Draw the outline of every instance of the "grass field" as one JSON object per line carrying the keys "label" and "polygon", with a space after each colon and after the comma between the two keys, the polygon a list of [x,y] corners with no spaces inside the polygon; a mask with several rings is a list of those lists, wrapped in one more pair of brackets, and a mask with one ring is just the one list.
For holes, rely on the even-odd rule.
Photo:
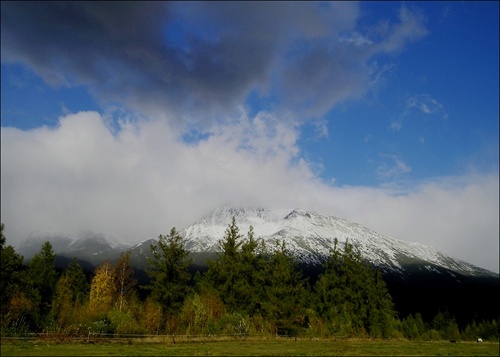
{"label": "grass field", "polygon": [[499,342],[493,342],[478,343],[472,342],[463,342],[451,343],[447,341],[437,341],[430,342],[395,340],[321,340],[300,339],[298,340],[276,339],[218,340],[199,339],[201,340],[177,340],[175,344],[170,340],[162,342],[128,341],[106,341],[90,343],[86,342],[62,342],[42,340],[3,340],[1,344],[1,356],[188,356],[215,356],[219,355],[232,356],[240,355],[256,356],[260,355],[273,356],[379,356],[499,356]]}

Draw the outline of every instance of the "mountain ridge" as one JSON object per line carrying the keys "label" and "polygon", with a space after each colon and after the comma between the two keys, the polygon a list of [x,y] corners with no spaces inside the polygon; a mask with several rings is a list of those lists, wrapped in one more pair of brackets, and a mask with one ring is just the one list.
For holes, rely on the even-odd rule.
{"label": "mountain ridge", "polygon": [[[253,226],[255,237],[263,240],[270,251],[274,249],[276,243],[284,241],[288,249],[305,265],[317,265],[324,262],[334,247],[334,240],[338,239],[338,249],[343,250],[344,244],[348,241],[360,252],[362,257],[372,265],[382,271],[403,274],[408,266],[417,266],[421,269],[448,270],[451,275],[455,273],[463,275],[499,277],[499,274],[447,255],[430,246],[415,242],[409,242],[382,235],[360,224],[339,218],[301,209],[271,209],[263,207],[237,207],[225,205],[216,208],[178,233],[186,239],[186,249],[193,254],[213,256],[218,252],[218,244],[234,216],[242,238],[246,237],[249,227]],[[148,247],[158,241],[152,238],[145,239],[136,244],[120,244],[116,238],[88,231],[72,238],[63,235],[30,237],[17,250],[28,260],[39,251],[43,242],[47,240],[51,241],[55,254],[84,259],[95,265],[107,259],[115,260],[122,252],[130,250],[134,259],[141,262],[140,266],[144,268],[150,251]]]}
{"label": "mountain ridge", "polygon": [[[255,237],[265,238],[267,249],[272,250],[273,242],[285,240],[287,248],[299,259],[299,266],[312,285],[322,271],[322,264],[333,245],[335,237],[339,240],[338,248],[342,250],[346,240],[361,252],[367,262],[381,271],[398,313],[402,316],[419,312],[429,322],[438,312],[447,311],[457,317],[457,321],[464,324],[473,320],[496,319],[499,313],[498,301],[500,297],[499,274],[446,255],[429,246],[414,242],[403,241],[381,235],[361,225],[346,220],[299,209],[286,210],[273,210],[261,207],[257,208],[221,206],[178,233],[186,238],[186,245],[192,259],[190,270],[193,276],[197,272],[203,273],[207,268],[207,258],[216,259],[218,252],[218,242],[222,239],[234,216],[242,238],[246,237],[250,224],[254,227]],[[81,249],[70,251],[68,247],[79,247],[71,238],[55,236],[56,267],[63,270],[75,256],[90,276],[97,265],[108,259],[114,265],[124,251],[130,251],[136,278],[142,284],[148,284],[147,263],[151,253],[150,246],[158,243],[157,239],[145,239],[134,245],[120,246],[107,241],[107,236],[91,234],[81,241]],[[40,250],[43,241],[52,239],[48,236],[39,236],[37,240],[25,245],[34,254]],[[29,258],[22,249],[17,251]]]}
{"label": "mountain ridge", "polygon": [[362,257],[376,267],[386,271],[390,270],[395,272],[404,273],[406,265],[429,262],[429,267],[435,266],[466,275],[490,275],[498,277],[498,274],[456,258],[447,255],[430,246],[415,242],[409,242],[382,235],[357,223],[338,218],[300,209],[288,210],[284,209],[276,210],[260,207],[254,208],[223,205],[213,210],[206,216],[180,232],[186,238],[186,248],[192,252],[218,252],[218,242],[224,235],[226,229],[234,216],[241,235],[245,237],[251,224],[254,229],[255,238],[263,239],[267,247],[272,250],[275,243],[283,240],[295,256],[302,262],[313,264],[319,264],[325,260],[334,246],[334,239],[338,238],[338,249],[342,250],[347,240],[361,253]]}

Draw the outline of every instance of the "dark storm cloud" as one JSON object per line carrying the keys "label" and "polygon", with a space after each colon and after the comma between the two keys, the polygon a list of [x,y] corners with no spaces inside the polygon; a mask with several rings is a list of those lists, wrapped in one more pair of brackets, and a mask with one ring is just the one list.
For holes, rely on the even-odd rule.
{"label": "dark storm cloud", "polygon": [[[306,116],[322,114],[343,99],[358,95],[366,89],[370,70],[366,64],[370,46],[360,50],[359,39],[366,39],[358,33],[356,41],[345,41],[345,33],[349,39],[359,16],[358,3],[329,3],[293,2],[289,3],[215,2],[2,2],[2,63],[22,62],[32,68],[50,84],[66,86],[85,84],[102,102],[118,101],[150,115],[175,115],[177,119],[209,120],[226,115],[243,103],[248,94],[255,90],[262,97],[266,97],[277,106]],[[406,31],[399,35],[397,26],[390,35],[400,40],[393,47],[399,48],[404,44],[406,33],[420,25],[407,10],[405,14]],[[382,42],[376,48],[383,52]]]}
{"label": "dark storm cloud", "polygon": [[305,5],[266,4],[265,6],[246,3],[233,4],[223,3],[106,2],[2,2],[2,62],[20,61],[30,66],[51,85],[89,84],[99,95],[111,100],[125,100],[127,104],[156,109],[171,108],[178,115],[198,109],[208,110],[231,106],[257,84],[264,84],[275,51],[285,27],[290,26],[289,20],[296,18],[303,28],[314,21],[306,21],[314,14],[304,11]]}

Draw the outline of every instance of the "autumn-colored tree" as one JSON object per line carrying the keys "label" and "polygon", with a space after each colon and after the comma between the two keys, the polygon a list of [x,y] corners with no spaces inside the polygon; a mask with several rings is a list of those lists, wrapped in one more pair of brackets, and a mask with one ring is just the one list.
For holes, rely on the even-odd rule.
{"label": "autumn-colored tree", "polygon": [[92,280],[90,288],[90,308],[93,313],[107,313],[112,307],[116,297],[115,280],[116,272],[108,260],[95,269],[95,274]]}
{"label": "autumn-colored tree", "polygon": [[64,326],[71,322],[72,318],[73,306],[73,293],[71,285],[71,280],[68,274],[63,274],[59,279],[56,288],[55,296],[52,304],[52,308],[57,319],[59,326]]}
{"label": "autumn-colored tree", "polygon": [[115,266],[115,287],[118,299],[117,300],[117,307],[120,312],[126,307],[128,299],[134,292],[134,289],[138,282],[133,278],[133,269],[130,264],[130,251],[126,252],[121,254],[120,259]]}
{"label": "autumn-colored tree", "polygon": [[146,332],[149,333],[159,334],[159,331],[161,327],[162,321],[162,309],[161,305],[150,297],[148,297],[144,304],[144,311],[142,320],[142,324]]}
{"label": "autumn-colored tree", "polygon": [[63,326],[72,322],[75,311],[75,307],[79,307],[83,302],[87,300],[89,291],[89,286],[83,270],[75,258],[74,258],[57,282],[56,290],[52,306],[54,312],[58,320],[59,325]]}

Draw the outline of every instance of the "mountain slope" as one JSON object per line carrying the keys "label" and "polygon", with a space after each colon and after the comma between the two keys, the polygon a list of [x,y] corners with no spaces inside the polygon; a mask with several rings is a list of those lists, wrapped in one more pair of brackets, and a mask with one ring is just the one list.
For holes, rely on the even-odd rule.
{"label": "mountain slope", "polygon": [[55,236],[43,235],[30,237],[19,246],[18,252],[24,256],[25,261],[29,261],[34,255],[40,251],[42,245],[45,241],[49,241],[52,245],[53,250],[56,255],[71,258],[75,257],[88,263],[95,266],[129,248],[129,246],[119,242],[112,237],[90,232],[85,232],[77,236],[73,237],[59,235]]}
{"label": "mountain slope", "polygon": [[342,250],[346,241],[352,244],[371,265],[381,270],[398,313],[402,317],[420,312],[425,321],[431,321],[437,313],[446,311],[456,317],[458,323],[463,327],[472,320],[497,319],[499,312],[500,287],[498,274],[446,255],[429,246],[418,243],[404,241],[381,235],[361,225],[346,220],[301,210],[271,210],[263,208],[239,208],[221,206],[180,233],[185,236],[194,263],[201,267],[208,257],[214,257],[218,249],[218,242],[223,236],[234,215],[241,235],[245,237],[251,224],[254,228],[255,236],[263,239],[267,247],[272,249],[276,241],[285,241],[286,245],[299,260],[305,274],[312,285],[322,270],[321,264],[334,246],[334,239],[338,238],[338,249]]}
{"label": "mountain slope", "polygon": [[228,206],[222,206],[214,210],[208,215],[181,232],[186,238],[186,246],[189,251],[198,253],[218,251],[218,241],[223,238],[226,229],[234,216],[241,235],[245,236],[250,226],[254,227],[255,236],[264,240],[268,248],[272,249],[277,241],[285,241],[286,245],[299,259],[303,263],[313,265],[319,264],[325,260],[334,246],[334,239],[338,239],[338,248],[342,250],[346,241],[353,245],[370,264],[386,272],[391,271],[403,274],[408,268],[417,266],[421,269],[434,270],[435,272],[446,271],[452,275],[456,273],[461,275],[480,276],[499,276],[497,274],[444,254],[432,247],[418,243],[404,241],[381,235],[361,225],[346,220],[297,209],[289,211],[283,210],[273,210],[262,208],[236,208]]}
{"label": "mountain slope", "polygon": [[[334,246],[334,239],[338,237],[338,248],[342,250],[346,241],[352,244],[370,264],[381,270],[400,317],[420,312],[426,321],[431,321],[438,311],[447,311],[456,317],[458,322],[467,323],[473,320],[496,319],[500,313],[498,302],[500,298],[499,275],[446,255],[429,246],[386,237],[358,224],[341,219],[301,210],[273,210],[262,208],[238,208],[223,206],[212,211],[206,216],[179,233],[185,237],[192,261],[191,272],[205,271],[207,258],[214,258],[219,250],[218,243],[223,237],[234,216],[244,238],[251,224],[254,228],[255,236],[264,240],[271,251],[277,241],[285,241],[288,249],[300,259],[300,264],[312,286],[322,270],[321,264]],[[39,236],[28,239],[18,250],[28,260],[39,251],[44,241],[50,241],[56,254],[56,265],[62,269],[66,268],[71,258],[76,257],[89,274],[100,264],[106,260],[116,263],[123,252],[129,250],[131,254],[131,263],[141,284],[148,283],[147,258],[151,256],[150,246],[157,243],[156,239],[145,240],[133,246],[121,245],[110,237],[91,233],[72,238],[61,236]]]}

